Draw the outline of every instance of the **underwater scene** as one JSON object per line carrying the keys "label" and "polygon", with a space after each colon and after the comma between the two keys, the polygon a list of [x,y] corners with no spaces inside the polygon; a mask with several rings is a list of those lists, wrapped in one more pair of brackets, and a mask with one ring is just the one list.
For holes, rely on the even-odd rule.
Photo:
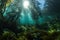
{"label": "underwater scene", "polygon": [[0,40],[60,40],[60,0],[0,0]]}

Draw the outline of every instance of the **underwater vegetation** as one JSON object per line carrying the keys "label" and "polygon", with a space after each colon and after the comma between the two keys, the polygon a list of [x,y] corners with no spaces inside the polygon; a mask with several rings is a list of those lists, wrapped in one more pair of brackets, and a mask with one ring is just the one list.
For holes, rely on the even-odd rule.
{"label": "underwater vegetation", "polygon": [[0,0],[0,40],[60,40],[60,0],[56,1],[57,0]]}
{"label": "underwater vegetation", "polygon": [[[53,20],[53,22],[52,21],[49,21],[50,22],[44,23],[44,24],[40,24],[40,26],[37,26],[37,27],[34,25],[31,26],[31,25],[21,25],[18,28],[15,28],[15,26],[12,26],[12,28],[10,29],[9,28],[4,28],[4,30],[2,28],[3,32],[1,31],[1,29],[0,30],[1,35],[0,35],[0,40],[60,40],[60,22],[57,19],[56,20]],[[16,30],[16,29],[18,29]],[[17,30],[19,30],[17,31]],[[18,32],[19,31],[19,33]],[[9,24],[10,24],[10,23]],[[5,24],[6,25],[6,24]],[[13,29],[13,30],[12,30]],[[2,33],[1,32],[2,32]]]}
{"label": "underwater vegetation", "polygon": [[[39,29],[34,26],[29,27],[27,26],[22,26],[21,25],[20,30],[22,30],[20,33],[16,34],[8,29],[7,30],[5,29],[2,34],[1,36],[0,34],[0,40],[60,40],[60,31],[57,30],[53,28],[52,29],[50,28],[48,31]],[[51,27],[54,27],[52,26],[54,25],[50,26]],[[44,25],[44,24],[43,23],[43,25]],[[55,23],[55,25],[56,25],[56,24]]]}

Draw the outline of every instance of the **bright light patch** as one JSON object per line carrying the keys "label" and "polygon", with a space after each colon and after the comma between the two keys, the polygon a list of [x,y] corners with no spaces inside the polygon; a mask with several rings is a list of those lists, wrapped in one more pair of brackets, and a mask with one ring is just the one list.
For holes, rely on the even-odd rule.
{"label": "bright light patch", "polygon": [[29,5],[29,1],[25,0],[23,4],[24,8],[28,8]]}
{"label": "bright light patch", "polygon": [[45,1],[46,0],[40,0],[41,5],[40,6],[41,9],[44,9]]}
{"label": "bright light patch", "polygon": [[42,11],[44,9],[45,5],[45,0],[36,0],[40,3],[39,7],[41,8]]}

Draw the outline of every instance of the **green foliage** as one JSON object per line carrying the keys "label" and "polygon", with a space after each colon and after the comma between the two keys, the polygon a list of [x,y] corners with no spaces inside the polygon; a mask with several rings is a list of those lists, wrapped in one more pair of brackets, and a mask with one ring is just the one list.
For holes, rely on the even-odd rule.
{"label": "green foliage", "polygon": [[[17,37],[16,34],[10,31],[4,31],[0,38],[0,40],[37,40],[35,39],[40,40],[40,39],[47,40],[59,40],[60,38],[60,32],[54,31],[52,33],[50,32],[38,29],[35,27],[32,28],[33,27],[30,27],[28,32],[28,29],[24,31],[22,31],[22,32],[17,34]],[[31,28],[31,29],[30,30],[30,28]]]}
{"label": "green foliage", "polygon": [[10,31],[4,31],[0,39],[1,40],[16,40],[16,37],[14,33]]}

